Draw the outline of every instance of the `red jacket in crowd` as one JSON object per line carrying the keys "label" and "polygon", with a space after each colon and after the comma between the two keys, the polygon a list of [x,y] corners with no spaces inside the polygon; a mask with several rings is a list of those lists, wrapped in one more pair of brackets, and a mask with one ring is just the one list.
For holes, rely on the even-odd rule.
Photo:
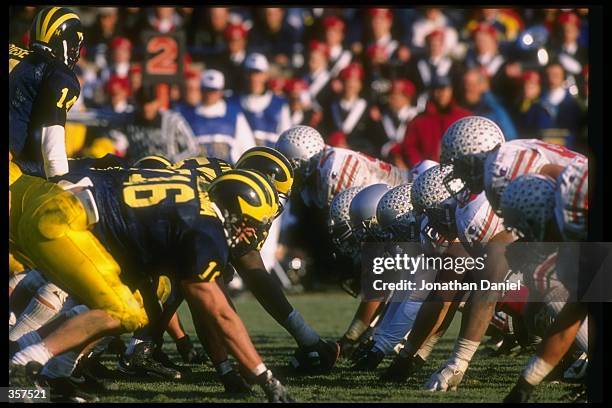
{"label": "red jacket in crowd", "polygon": [[410,122],[403,141],[393,149],[393,153],[401,155],[405,163],[408,167],[412,167],[424,160],[430,160],[439,161],[440,155],[441,140],[444,133],[449,126],[454,122],[459,119],[472,114],[471,112],[452,103],[448,112],[443,113],[439,112],[437,107],[430,101],[427,105],[425,111],[417,116]]}

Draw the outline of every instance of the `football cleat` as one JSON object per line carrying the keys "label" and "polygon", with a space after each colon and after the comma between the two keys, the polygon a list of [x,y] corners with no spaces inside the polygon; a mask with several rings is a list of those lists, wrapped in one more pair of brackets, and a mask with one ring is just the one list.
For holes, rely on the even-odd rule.
{"label": "football cleat", "polygon": [[310,347],[301,347],[296,350],[290,361],[290,365],[295,371],[304,373],[313,372],[326,372],[332,369],[339,357],[340,353],[340,345],[335,342],[330,342],[320,339],[318,343]]}
{"label": "football cleat", "polygon": [[41,370],[43,366],[39,363],[35,361],[31,361],[24,365],[19,365],[9,362],[9,387],[30,387],[35,386],[37,377]]}
{"label": "football cleat", "polygon": [[508,395],[504,398],[503,403],[524,403],[528,402],[531,395],[535,387],[529,383],[521,376],[517,382]]}
{"label": "football cleat", "polygon": [[232,370],[220,376],[220,380],[224,387],[226,393],[233,394],[241,394],[250,393],[251,389],[249,385],[239,373],[234,370]]}
{"label": "football cleat", "polygon": [[419,371],[426,362],[419,355],[410,356],[406,356],[405,353],[400,353],[394,360],[392,363],[381,377],[381,381],[396,382],[404,382],[412,375]]}
{"label": "football cleat", "polygon": [[154,346],[151,342],[143,342],[136,345],[133,353],[129,356],[122,356],[118,363],[118,370],[123,373],[130,376],[148,377],[166,380],[175,380],[183,378],[181,372],[172,368],[166,367],[160,362],[153,358]]}
{"label": "football cleat", "polygon": [[458,367],[452,364],[447,364],[442,367],[432,374],[432,375],[425,385],[424,388],[429,391],[442,391],[444,392],[448,390],[455,391],[462,380],[465,372],[460,370]]}
{"label": "football cleat", "polygon": [[191,373],[191,369],[189,367],[183,366],[176,364],[170,359],[166,353],[161,350],[161,347],[157,347],[154,351],[152,356],[157,362],[161,363],[164,367],[175,370],[179,372],[183,375]]}
{"label": "football cleat", "polygon": [[48,387],[50,391],[49,393],[51,402],[83,403],[98,402],[100,398],[83,390],[80,384],[74,381],[70,378],[50,378],[39,376],[37,383],[40,387]]}
{"label": "football cleat", "polygon": [[187,364],[192,364],[196,362],[200,356],[198,351],[193,345],[188,335],[185,336],[177,340],[175,343],[177,351],[181,357],[182,361]]}
{"label": "football cleat", "polygon": [[384,353],[378,350],[370,350],[355,359],[355,365],[351,368],[354,370],[367,371],[371,371],[375,370],[385,357]]}

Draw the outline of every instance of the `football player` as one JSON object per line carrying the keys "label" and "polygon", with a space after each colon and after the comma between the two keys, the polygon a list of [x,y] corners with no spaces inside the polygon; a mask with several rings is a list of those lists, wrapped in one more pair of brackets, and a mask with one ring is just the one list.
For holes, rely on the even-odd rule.
{"label": "football player", "polygon": [[9,150],[14,158],[26,172],[32,163],[44,162],[45,174],[48,178],[65,174],[69,171],[65,145],[65,125],[67,113],[77,100],[80,93],[80,85],[73,70],[80,56],[84,32],[79,16],[69,9],[62,7],[47,7],[36,14],[30,30],[30,44],[28,52],[19,60],[24,53],[13,47],[9,49],[11,60],[9,64]]}
{"label": "football player", "polygon": [[[58,354],[70,349],[79,347],[106,334],[138,329],[159,315],[158,302],[151,284],[158,265],[168,265],[175,273],[194,316],[199,316],[210,330],[221,332],[227,347],[240,363],[247,368],[262,387],[270,401],[289,401],[286,390],[267,368],[255,350],[243,325],[214,281],[224,270],[230,249],[236,253],[243,253],[259,245],[265,237],[264,232],[278,210],[278,197],[271,183],[261,173],[239,170],[229,172],[208,185],[194,170],[109,169],[76,171],[64,177],[75,186],[67,192],[43,180],[21,174],[17,166],[10,162],[10,183],[13,202],[25,203],[25,207],[11,210],[10,218],[13,241],[48,276],[70,292],[79,294],[91,310],[68,320],[38,343],[29,346],[15,354],[11,360],[11,376],[17,383],[28,381],[26,374]],[[133,293],[138,288],[142,296],[140,303]]]}

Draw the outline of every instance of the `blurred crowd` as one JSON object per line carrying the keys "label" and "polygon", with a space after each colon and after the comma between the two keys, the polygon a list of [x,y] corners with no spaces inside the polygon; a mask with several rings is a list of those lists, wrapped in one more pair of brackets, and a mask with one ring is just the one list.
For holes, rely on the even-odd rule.
{"label": "blurred crowd", "polygon": [[[565,145],[577,151],[585,150],[588,97],[588,9],[469,8],[292,8],[74,7],[86,28],[84,48],[76,72],[81,85],[81,96],[70,112],[67,129],[68,153],[73,156],[102,156],[108,152],[136,159],[147,154],[163,154],[174,160],[200,153],[233,161],[252,145],[273,145],[278,134],[289,127],[302,124],[317,128],[330,145],[352,148],[402,167],[411,167],[425,159],[439,160],[440,140],[447,127],[457,119],[472,114],[488,117],[498,124],[509,141],[516,138],[538,138]],[[143,85],[143,59],[145,55],[143,32],[183,33],[185,50],[179,81],[169,87],[169,102],[161,101],[159,90]],[[10,42],[27,48],[29,28],[37,7],[11,7],[10,12]]]}

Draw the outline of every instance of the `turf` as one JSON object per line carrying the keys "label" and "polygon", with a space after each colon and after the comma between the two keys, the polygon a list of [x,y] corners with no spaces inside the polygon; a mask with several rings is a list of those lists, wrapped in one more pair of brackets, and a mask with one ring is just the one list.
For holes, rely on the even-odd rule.
{"label": "turf", "polygon": [[[397,386],[380,382],[377,377],[390,362],[388,357],[374,374],[350,371],[350,362],[340,361],[334,370],[328,375],[293,376],[285,368],[296,345],[286,332],[270,318],[250,295],[246,294],[235,300],[236,307],[247,327],[256,347],[266,363],[289,388],[292,396],[299,402],[349,401],[360,402],[500,402],[512,386],[529,356],[487,358],[481,346],[457,392],[433,393],[422,390],[422,386],[431,374],[450,354],[459,326],[459,318],[455,320],[444,337],[439,342],[423,369],[404,385]],[[256,386],[252,395],[239,397],[225,395],[212,367],[209,363],[205,365],[190,366],[193,372],[180,382],[149,382],[139,379],[118,380],[110,384],[113,390],[99,397],[104,402],[260,402],[265,400],[263,392]],[[351,320],[358,301],[343,293],[332,292],[290,296],[290,301],[324,338],[336,339],[342,334]],[[542,383],[535,391],[533,402],[558,402],[573,387],[567,383]],[[196,340],[195,333],[188,310],[183,303],[180,310],[182,321],[189,335]],[[180,359],[172,340],[166,335],[165,350],[177,363]],[[104,362],[110,367],[114,367],[115,359],[109,355]]]}

